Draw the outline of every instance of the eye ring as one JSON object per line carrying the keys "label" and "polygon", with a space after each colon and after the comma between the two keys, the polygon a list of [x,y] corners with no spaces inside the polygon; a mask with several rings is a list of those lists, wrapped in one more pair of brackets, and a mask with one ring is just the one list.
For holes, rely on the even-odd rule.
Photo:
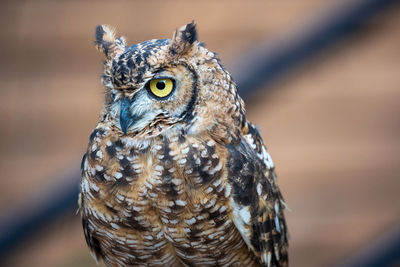
{"label": "eye ring", "polygon": [[169,77],[158,77],[156,78],[151,80],[147,82],[146,87],[151,96],[152,96],[157,99],[165,99],[170,96],[173,92],[175,88],[175,80]]}

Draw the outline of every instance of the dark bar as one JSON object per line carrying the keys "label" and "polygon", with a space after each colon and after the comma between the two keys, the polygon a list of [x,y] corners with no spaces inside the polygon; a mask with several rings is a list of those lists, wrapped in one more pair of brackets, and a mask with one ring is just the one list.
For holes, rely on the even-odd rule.
{"label": "dark bar", "polygon": [[313,56],[330,45],[362,27],[367,20],[392,4],[400,1],[392,0],[357,0],[344,3],[336,7],[330,7],[317,13],[317,14],[304,24],[280,36],[272,41],[268,38],[256,47],[245,54],[240,58],[229,68],[237,81],[239,93],[245,100],[259,88],[264,87],[298,64]]}

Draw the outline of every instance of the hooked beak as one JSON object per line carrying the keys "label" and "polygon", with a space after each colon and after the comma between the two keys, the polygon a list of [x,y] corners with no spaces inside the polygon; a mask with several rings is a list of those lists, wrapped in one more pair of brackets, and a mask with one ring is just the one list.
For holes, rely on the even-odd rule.
{"label": "hooked beak", "polygon": [[125,135],[127,134],[127,130],[132,126],[134,122],[137,118],[137,116],[132,116],[130,110],[131,102],[128,98],[124,97],[121,103],[120,116],[120,124],[121,128]]}

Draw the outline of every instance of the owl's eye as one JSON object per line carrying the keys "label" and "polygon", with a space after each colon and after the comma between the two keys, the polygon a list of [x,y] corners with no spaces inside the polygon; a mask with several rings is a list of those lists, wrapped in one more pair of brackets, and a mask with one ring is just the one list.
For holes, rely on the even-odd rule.
{"label": "owl's eye", "polygon": [[172,92],[175,86],[174,80],[173,80],[169,78],[158,78],[160,79],[155,79],[151,80],[148,84],[148,88],[151,93],[155,96],[159,98],[163,98],[169,96]]}

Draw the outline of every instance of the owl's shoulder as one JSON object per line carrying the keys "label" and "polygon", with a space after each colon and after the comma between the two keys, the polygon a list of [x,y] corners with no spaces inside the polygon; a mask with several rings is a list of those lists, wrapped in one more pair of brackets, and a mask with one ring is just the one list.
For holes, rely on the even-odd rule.
{"label": "owl's shoulder", "polygon": [[249,122],[244,130],[241,140],[238,144],[228,146],[228,157],[227,161],[228,177],[227,181],[231,189],[230,203],[232,207],[232,218],[237,228],[248,246],[260,260],[264,264],[268,266],[273,265],[285,265],[287,262],[287,229],[283,211],[286,207],[276,181],[276,176],[271,158],[256,127]]}

